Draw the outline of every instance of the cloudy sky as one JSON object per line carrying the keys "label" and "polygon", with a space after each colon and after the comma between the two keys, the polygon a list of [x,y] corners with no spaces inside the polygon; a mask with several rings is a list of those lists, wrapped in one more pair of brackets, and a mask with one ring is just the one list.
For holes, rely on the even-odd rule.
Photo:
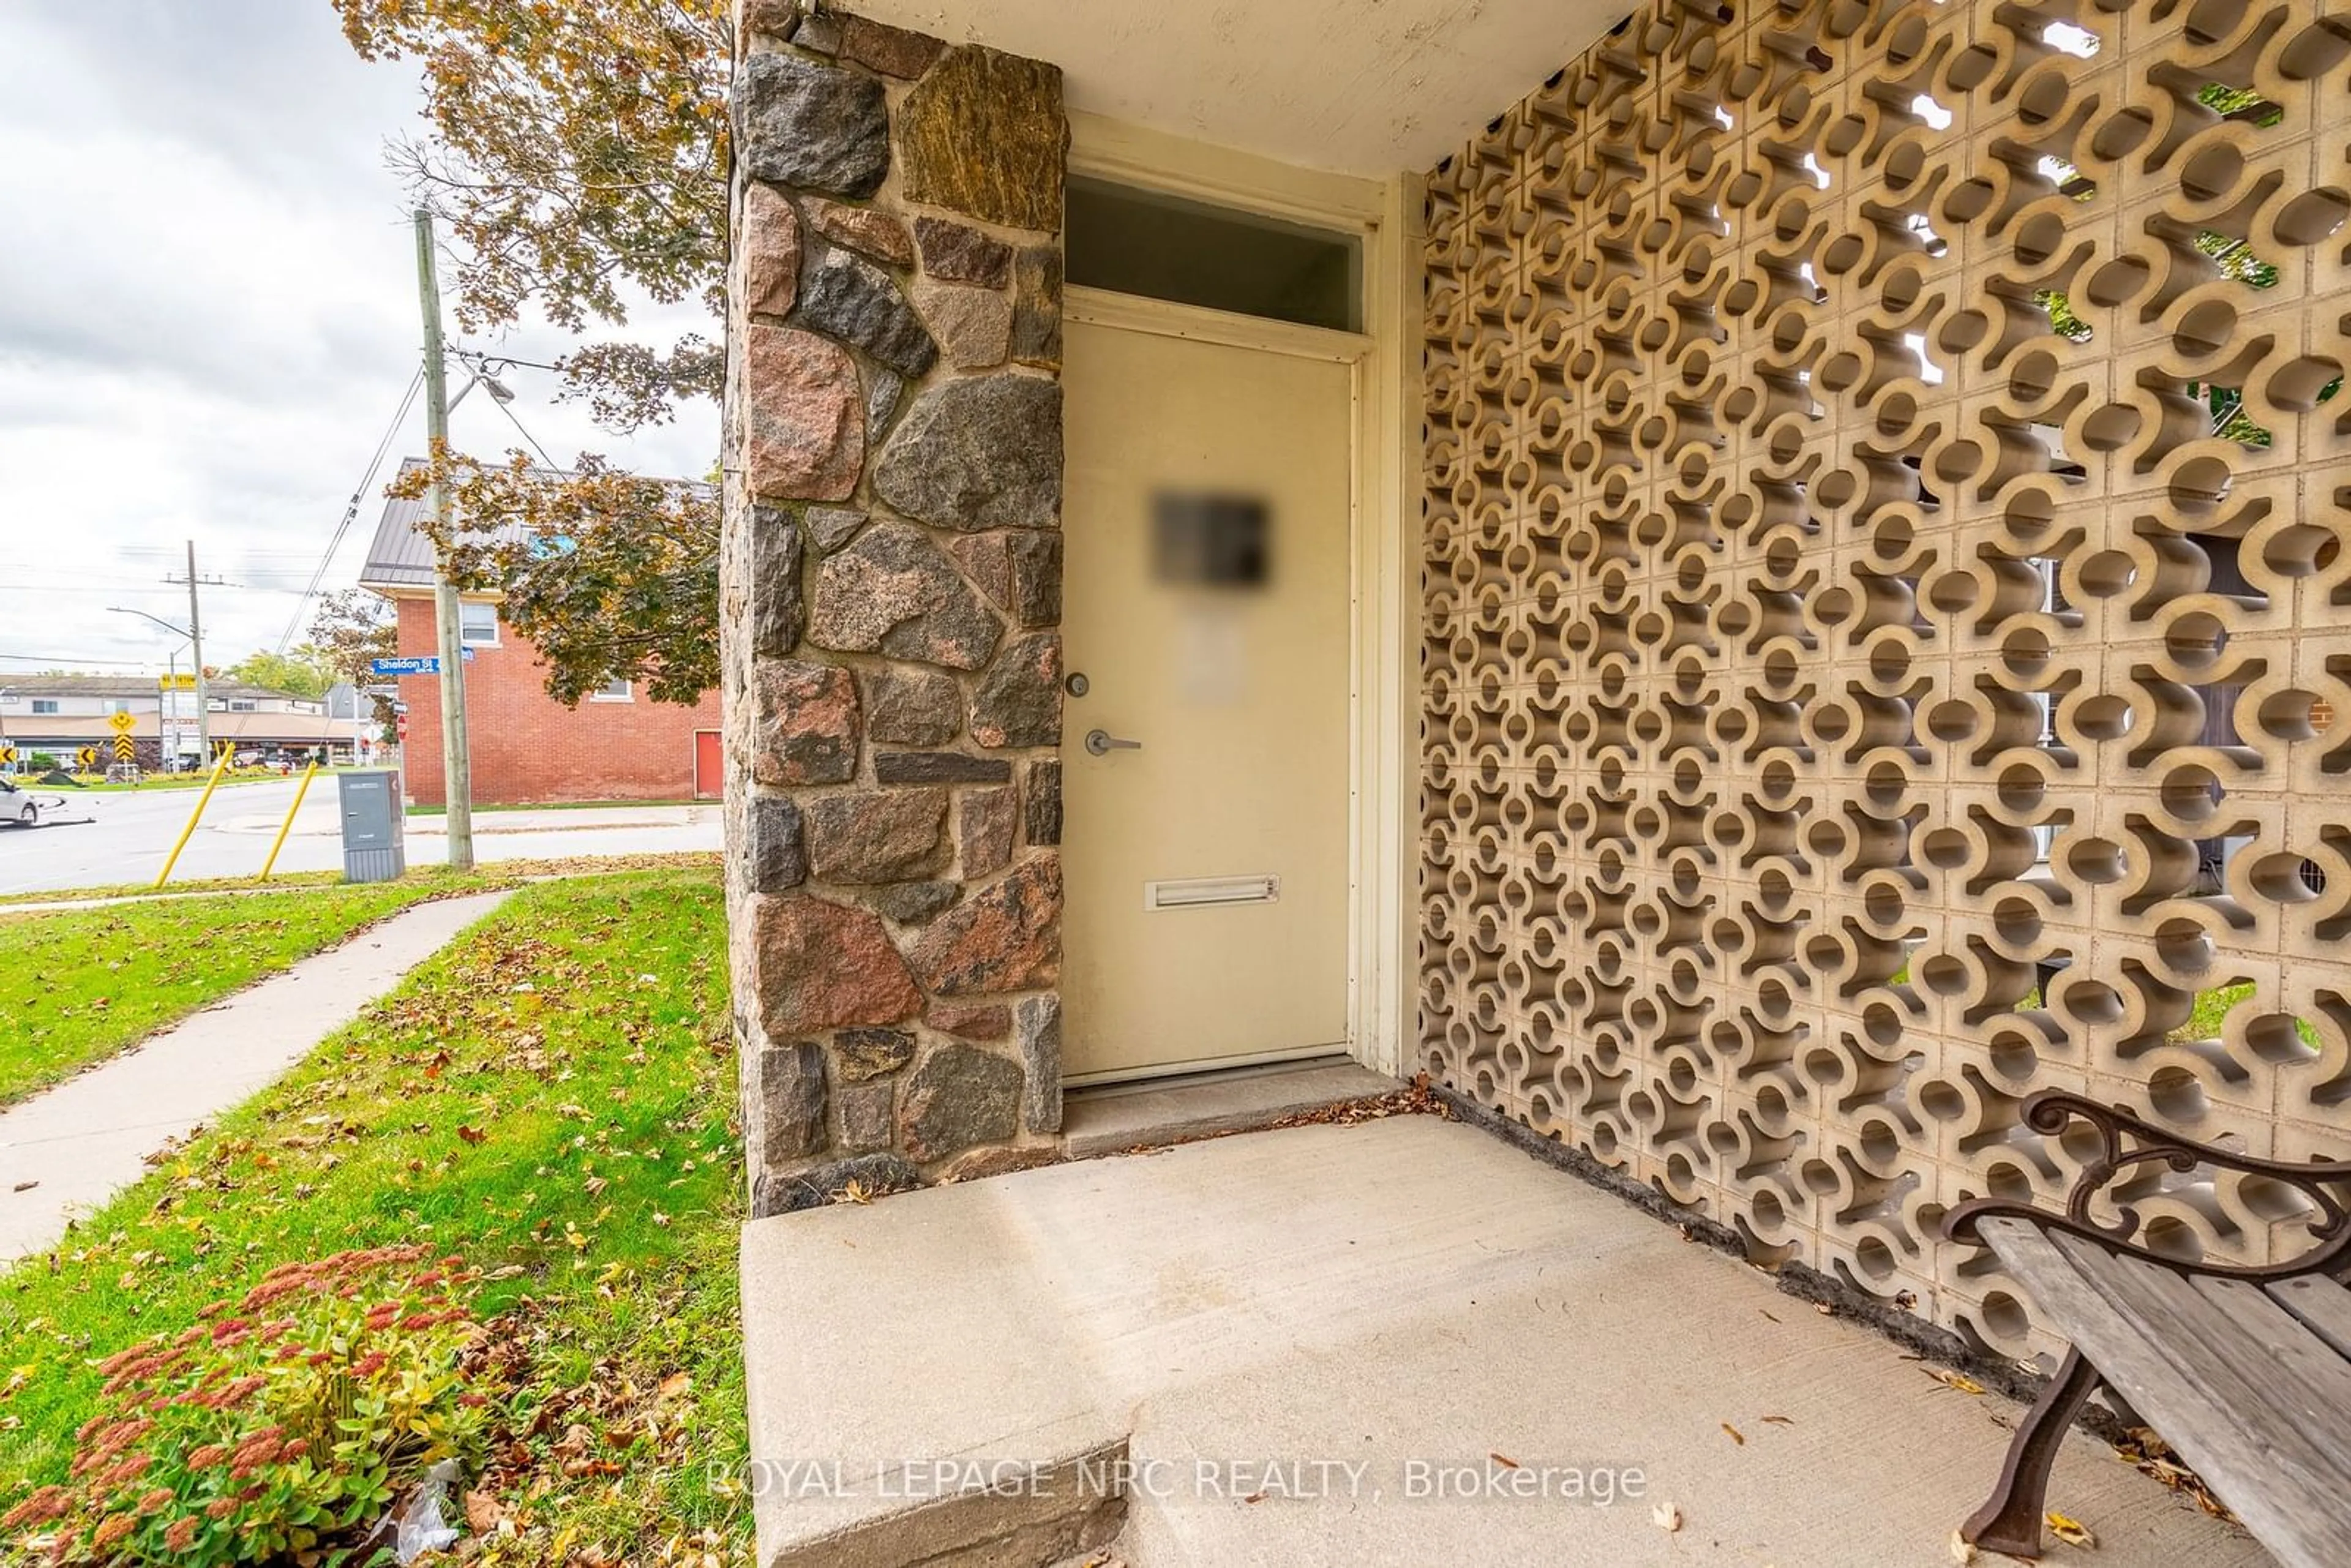
{"label": "cloudy sky", "polygon": [[[54,665],[127,674],[162,668],[177,638],[111,606],[138,608],[184,626],[187,591],[162,583],[194,540],[200,575],[226,581],[202,591],[208,664],[279,643],[321,559],[420,360],[421,331],[408,203],[384,159],[386,139],[417,125],[418,78],[408,63],[363,65],[344,43],[328,0],[0,0],[0,678]],[[716,414],[705,404],[674,425],[625,442],[598,430],[580,405],[555,402],[552,376],[516,370],[514,413],[559,460],[593,449],[648,471],[701,476],[716,455]],[[460,448],[500,455],[522,440],[486,393],[476,392],[452,418]],[[326,572],[329,588],[354,582],[390,464]],[[570,340],[545,327],[475,345],[541,361],[561,354]],[[631,329],[656,342],[695,325],[690,313],[641,316]],[[411,410],[392,457],[423,447],[422,409]]]}

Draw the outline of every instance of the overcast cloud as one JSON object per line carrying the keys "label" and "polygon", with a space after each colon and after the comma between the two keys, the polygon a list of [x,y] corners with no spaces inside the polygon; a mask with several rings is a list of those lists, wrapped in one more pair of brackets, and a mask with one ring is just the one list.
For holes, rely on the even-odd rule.
{"label": "overcast cloud", "polygon": [[[409,63],[363,65],[346,46],[328,0],[5,0],[0,6],[0,680],[54,664],[118,673],[162,668],[175,638],[110,606],[132,606],[184,625],[187,591],[162,583],[193,538],[201,574],[235,584],[203,590],[207,663],[227,664],[256,647],[276,647],[419,361],[420,324],[406,196],[383,160],[386,139],[417,126],[418,78]],[[648,472],[701,476],[716,457],[716,413],[702,404],[675,424],[625,441],[598,430],[580,405],[555,403],[552,376],[520,369],[507,378],[519,420],[559,460],[598,450]],[[522,440],[486,393],[475,393],[453,416],[460,448],[499,455]],[[390,463],[327,572],[329,589],[354,583]],[[544,326],[480,347],[549,361],[574,340]],[[662,342],[708,322],[690,309],[643,314],[626,333]],[[391,455],[423,449],[423,414],[413,409]]]}

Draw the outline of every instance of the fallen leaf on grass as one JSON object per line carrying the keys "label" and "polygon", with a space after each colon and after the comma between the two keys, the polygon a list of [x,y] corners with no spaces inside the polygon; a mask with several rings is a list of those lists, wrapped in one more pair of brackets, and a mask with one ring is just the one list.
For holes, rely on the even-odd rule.
{"label": "fallen leaf on grass", "polygon": [[487,1141],[488,1134],[485,1131],[468,1125],[461,1124],[456,1129],[457,1134],[463,1142],[470,1145],[478,1145]]}
{"label": "fallen leaf on grass", "polygon": [[2046,1511],[2045,1520],[2052,1535],[2060,1542],[2080,1548],[2094,1549],[2098,1544],[2095,1536],[2085,1524],[2054,1510]]}
{"label": "fallen leaf on grass", "polygon": [[1720,1424],[1722,1430],[1739,1446],[1744,1447],[1747,1439],[1740,1431],[1729,1423],[1725,1422]]}
{"label": "fallen leaf on grass", "polygon": [[464,1499],[464,1513],[469,1529],[476,1535],[486,1535],[495,1531],[506,1513],[503,1507],[494,1496],[483,1491],[472,1490],[465,1493]]}
{"label": "fallen leaf on grass", "polygon": [[1652,1514],[1653,1521],[1657,1527],[1670,1533],[1677,1532],[1682,1528],[1683,1517],[1677,1506],[1670,1500],[1658,1502],[1653,1509]]}

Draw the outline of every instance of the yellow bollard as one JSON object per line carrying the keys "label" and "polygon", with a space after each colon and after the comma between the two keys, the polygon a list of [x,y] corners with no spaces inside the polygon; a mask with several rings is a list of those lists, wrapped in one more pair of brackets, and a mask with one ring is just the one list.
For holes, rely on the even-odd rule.
{"label": "yellow bollard", "polygon": [[233,748],[224,747],[193,811],[186,826],[172,848],[153,885],[159,889],[164,886],[177,860],[196,827],[205,807],[217,786],[233,753]]}
{"label": "yellow bollard", "polygon": [[257,879],[266,882],[271,873],[275,862],[319,766],[314,758],[302,777],[296,795]]}

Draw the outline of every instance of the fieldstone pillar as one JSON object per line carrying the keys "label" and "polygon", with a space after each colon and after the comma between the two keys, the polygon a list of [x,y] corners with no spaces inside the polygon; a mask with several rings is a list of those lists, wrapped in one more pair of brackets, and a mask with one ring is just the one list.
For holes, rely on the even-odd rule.
{"label": "fieldstone pillar", "polygon": [[836,15],[803,17],[789,0],[739,0],[721,627],[726,710],[726,849],[731,964],[754,1215],[821,1204],[850,1185],[880,1192],[1050,1158],[1059,1129],[1061,590],[1061,242],[1067,131],[1057,68]]}

